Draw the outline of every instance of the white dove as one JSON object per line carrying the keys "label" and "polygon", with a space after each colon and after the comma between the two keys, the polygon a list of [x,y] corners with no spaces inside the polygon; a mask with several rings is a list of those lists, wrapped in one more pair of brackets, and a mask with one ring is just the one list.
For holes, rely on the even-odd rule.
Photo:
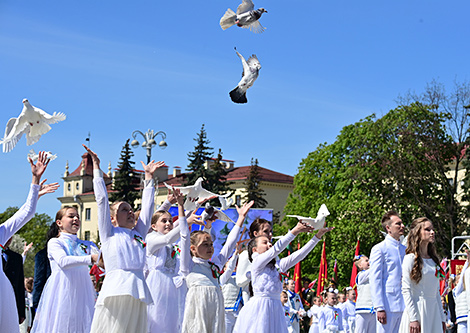
{"label": "white dove", "polygon": [[[32,149],[31,149],[27,156],[28,160],[30,159],[34,162],[37,161],[39,155],[35,153],[36,152]],[[53,154],[49,151],[47,152],[45,152],[46,158],[47,159],[52,161],[53,160],[57,158],[57,155]]]}
{"label": "white dove", "polygon": [[319,229],[323,228],[326,216],[330,215],[330,214],[325,204],[322,204],[317,214],[316,218],[297,216],[299,215],[287,215],[287,217],[294,217],[298,219],[299,221],[307,223],[315,229]]}
{"label": "white dove", "polygon": [[235,89],[230,92],[230,96],[233,102],[241,104],[247,103],[246,93],[247,89],[252,86],[259,75],[259,70],[262,68],[258,59],[254,54],[246,61],[242,55],[235,49],[235,50],[242,62],[243,68],[242,78]]}
{"label": "white dove", "polygon": [[[207,199],[214,196],[218,196],[218,195],[206,190],[202,186],[203,178],[199,177],[196,181],[194,185],[183,187],[174,187],[180,190],[181,194],[186,195],[186,199],[184,205],[184,209],[188,211],[197,209],[197,201]],[[168,189],[172,189],[172,187],[164,182],[164,184]]]}
{"label": "white dove", "polygon": [[220,220],[225,222],[229,222],[236,223],[228,217],[225,213],[218,209],[212,206],[208,203],[206,203],[205,208],[205,209],[202,214],[202,220],[204,221],[209,220],[213,220],[215,216],[216,220]]}
{"label": "white dove", "polygon": [[228,198],[233,194],[230,192],[228,193],[223,195],[219,195],[219,197],[218,198],[221,205],[221,210],[227,210],[233,203],[233,198]]}
{"label": "white dove", "polygon": [[3,146],[3,152],[10,152],[15,146],[22,136],[22,135],[26,133],[27,145],[31,145],[37,142],[43,134],[47,133],[52,128],[48,125],[67,119],[64,113],[55,113],[51,115],[42,110],[31,105],[27,99],[23,99],[23,103],[24,105],[21,113],[18,118],[11,118],[8,122],[5,131],[5,136],[0,142]]}
{"label": "white dove", "polygon": [[229,7],[220,21],[220,25],[223,30],[225,30],[232,26],[236,24],[240,27],[249,29],[255,33],[262,33],[265,29],[258,21],[263,13],[267,12],[264,8],[260,8],[254,11],[254,3],[250,0],[243,0],[241,4],[238,6],[236,14]]}

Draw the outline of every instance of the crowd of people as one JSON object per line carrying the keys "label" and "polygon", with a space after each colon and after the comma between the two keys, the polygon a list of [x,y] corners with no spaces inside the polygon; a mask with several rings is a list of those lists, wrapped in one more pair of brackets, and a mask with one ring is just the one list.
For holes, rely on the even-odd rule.
{"label": "crowd of people", "polygon": [[[360,254],[353,259],[358,271],[355,288],[348,287],[341,294],[333,282],[318,297],[306,280],[302,292],[295,293],[295,282],[291,279],[285,283],[284,273],[306,257],[326,233],[333,229],[323,225],[302,248],[280,260],[278,256],[298,234],[314,232],[313,227],[301,222],[272,245],[272,223],[259,218],[250,223],[248,243],[239,242],[242,226],[253,202],[237,207],[238,217],[220,252],[215,254],[211,232],[212,220],[204,221],[193,211],[184,211],[184,197],[176,187],[170,190],[166,201],[154,211],[154,172],[165,163],[152,161],[142,165],[145,177],[141,208],[137,215],[129,203],[123,201],[109,204],[98,155],[84,145],[93,162],[95,200],[98,205],[98,221],[101,246],[77,237],[81,222],[76,208],[66,206],[58,211],[47,235],[47,247],[36,254],[34,279],[25,278],[25,288],[14,288],[13,281],[23,281],[23,274],[10,278],[15,254],[8,251],[8,241],[35,213],[38,198],[57,189],[57,183],[47,185],[40,180],[47,167],[48,161],[44,153],[40,153],[36,164],[30,161],[33,179],[27,200],[14,216],[0,226],[0,244],[2,248],[4,273],[0,271],[0,326],[2,332],[73,333],[104,332],[202,332],[227,333],[264,332],[268,333],[301,332],[354,332],[358,333],[381,332],[444,332],[458,327],[458,332],[466,332],[469,295],[464,291],[470,280],[470,273],[465,274],[468,263],[456,279],[454,290],[449,294],[455,302],[455,316],[451,318],[448,303],[439,293],[440,268],[434,244],[433,222],[426,218],[417,218],[411,224],[406,246],[402,244],[404,225],[397,212],[389,211],[381,220],[387,237],[371,249],[370,258]],[[176,203],[179,215],[174,219],[167,210]],[[190,232],[192,224],[204,225],[204,230]],[[19,297],[24,302],[15,307]]]}

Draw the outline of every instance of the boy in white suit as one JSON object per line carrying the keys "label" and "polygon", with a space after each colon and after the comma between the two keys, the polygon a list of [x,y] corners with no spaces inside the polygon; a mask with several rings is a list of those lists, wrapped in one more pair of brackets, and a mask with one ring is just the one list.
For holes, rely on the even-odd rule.
{"label": "boy in white suit", "polygon": [[382,225],[387,233],[385,240],[374,246],[371,251],[370,260],[370,284],[371,292],[374,308],[377,314],[377,332],[398,332],[403,311],[405,306],[401,290],[402,266],[402,262],[405,255],[405,246],[401,244],[400,238],[404,233],[404,225],[397,212],[393,211],[389,211],[382,217]]}

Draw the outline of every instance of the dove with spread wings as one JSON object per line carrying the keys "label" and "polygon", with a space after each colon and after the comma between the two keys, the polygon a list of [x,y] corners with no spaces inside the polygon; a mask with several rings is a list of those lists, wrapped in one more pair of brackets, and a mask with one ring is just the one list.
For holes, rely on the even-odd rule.
{"label": "dove with spread wings", "polygon": [[65,114],[55,112],[51,115],[40,109],[31,105],[27,99],[23,99],[23,103],[24,105],[21,113],[18,118],[11,118],[8,122],[5,131],[5,136],[0,142],[3,146],[3,152],[10,152],[21,138],[24,133],[26,135],[27,145],[31,145],[39,141],[40,137],[51,129],[50,125],[66,119]]}
{"label": "dove with spread wings", "polygon": [[300,221],[305,223],[309,225],[315,229],[320,229],[324,227],[324,225],[326,217],[330,215],[330,213],[327,208],[326,204],[322,204],[317,214],[317,218],[299,216],[297,215],[285,215],[288,217],[294,217],[298,219]]}
{"label": "dove with spread wings", "polygon": [[267,12],[264,8],[260,8],[254,11],[254,3],[250,0],[243,0],[241,4],[238,6],[236,14],[229,8],[221,19],[220,21],[220,25],[223,30],[225,30],[232,26],[236,24],[237,26],[248,29],[255,33],[261,33],[266,29],[258,22],[262,14]]}
{"label": "dove with spread wings", "polygon": [[247,103],[246,92],[248,88],[252,87],[259,75],[259,71],[261,67],[260,63],[256,55],[253,54],[247,61],[235,48],[235,50],[242,62],[243,68],[242,78],[239,82],[236,88],[233,89],[229,94],[231,98],[234,103],[242,104]]}

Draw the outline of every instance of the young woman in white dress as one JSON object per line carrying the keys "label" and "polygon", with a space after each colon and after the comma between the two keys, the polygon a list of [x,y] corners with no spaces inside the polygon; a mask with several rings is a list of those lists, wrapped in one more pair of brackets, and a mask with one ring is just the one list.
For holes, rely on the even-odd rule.
{"label": "young woman in white dress", "polygon": [[[173,333],[180,332],[183,319],[184,303],[187,290],[186,286],[179,276],[180,260],[180,248],[176,242],[180,237],[180,229],[179,220],[174,223],[171,214],[167,211],[174,199],[174,195],[170,192],[168,198],[162,206],[154,214],[152,218],[151,230],[146,237],[147,247],[147,267],[148,273],[146,281],[152,296],[153,304],[148,305],[148,313],[149,333],[158,333],[162,332]],[[188,225],[190,226],[200,217],[196,215],[192,214],[188,218]]]}
{"label": "young woman in white dress", "polygon": [[270,243],[270,239],[265,236],[259,236],[251,240],[248,246],[248,253],[252,262],[251,269],[251,279],[253,287],[254,295],[242,309],[240,313],[234,328],[234,333],[284,333],[288,331],[285,319],[283,306],[279,296],[282,290],[282,284],[279,273],[283,273],[300,261],[304,259],[307,255],[315,246],[322,236],[333,228],[323,228],[318,231],[307,244],[287,257],[282,259],[277,263],[276,258],[299,233],[314,231],[311,227],[299,222],[294,228],[274,244],[274,246]]}
{"label": "young woman in white dress", "polygon": [[[58,188],[57,184],[53,187],[47,186],[44,191],[41,188],[40,180],[47,167],[49,162],[44,152],[39,152],[38,162],[35,165],[30,158],[32,177],[32,181],[27,199],[24,205],[10,218],[0,226],[0,248],[2,249],[9,239],[31,219],[35,213],[38,199],[42,194],[54,192]],[[14,292],[11,284],[4,272],[0,268],[0,331],[5,332],[14,333],[19,331],[19,321]]]}
{"label": "young woman in white dress", "polygon": [[77,235],[81,222],[76,208],[69,206],[65,206],[57,212],[55,223],[59,230],[59,237],[50,239],[47,245],[48,257],[51,264],[51,275],[48,279],[44,288],[35,317],[32,333],[57,333],[66,332],[89,333],[94,312],[95,298],[95,293],[89,273],[89,267],[98,260],[98,247],[92,242],[78,239]]}
{"label": "young woman in white dress", "polygon": [[225,314],[224,301],[219,282],[220,269],[225,265],[235,248],[240,229],[253,202],[244,205],[240,208],[236,206],[238,214],[237,222],[230,232],[223,247],[218,255],[213,256],[214,252],[213,242],[210,233],[203,231],[195,231],[189,236],[189,228],[184,213],[182,196],[177,195],[179,216],[181,230],[181,271],[185,279],[188,289],[188,291],[185,302],[185,308],[182,329],[183,333],[205,332],[212,333],[225,333]]}
{"label": "young woman in white dress", "polygon": [[96,303],[91,332],[96,333],[128,333],[147,333],[147,305],[152,303],[152,298],[144,277],[144,269],[146,258],[146,244],[144,239],[150,228],[154,204],[154,188],[153,173],[165,163],[152,161],[146,165],[142,162],[145,175],[145,183],[142,198],[142,206],[140,214],[136,222],[134,211],[129,203],[122,201],[109,205],[106,186],[100,168],[100,161],[96,153],[84,146],[92,158],[94,177],[93,182],[96,201],[98,205],[98,224],[102,246],[102,253],[106,271],[106,275]]}
{"label": "young woman in white dress", "polygon": [[434,245],[435,237],[433,226],[431,221],[425,217],[421,217],[414,220],[411,225],[406,252],[402,266],[402,291],[405,303],[405,310],[403,313],[399,331],[401,333],[417,333],[421,332],[430,333],[438,333],[445,332],[446,328],[445,324],[446,320],[441,301],[439,290],[439,280],[441,273],[439,262]]}

